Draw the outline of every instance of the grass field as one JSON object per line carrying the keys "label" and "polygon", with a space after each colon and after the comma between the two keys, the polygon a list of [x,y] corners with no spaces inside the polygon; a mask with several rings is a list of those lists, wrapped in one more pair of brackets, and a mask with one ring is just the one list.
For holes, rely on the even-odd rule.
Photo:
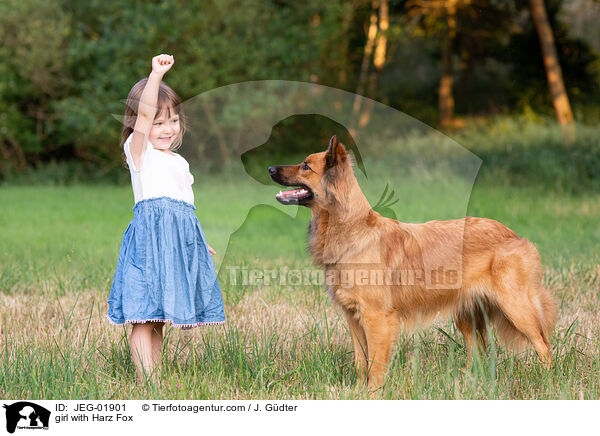
{"label": "grass field", "polygon": [[[0,188],[0,329],[1,345],[0,397],[11,399],[140,399],[148,397],[170,399],[368,399],[368,393],[354,374],[350,337],[340,312],[331,304],[322,285],[269,284],[247,285],[231,283],[227,266],[244,264],[257,268],[314,268],[305,248],[308,209],[276,210],[273,196],[280,188],[248,184],[245,174],[219,179],[195,176],[197,214],[209,243],[218,249],[215,258],[224,295],[227,325],[184,331],[167,327],[164,354],[164,385],[138,385],[127,342],[129,328],[111,326],[104,316],[122,234],[132,216],[131,186],[4,186]],[[432,328],[401,337],[380,397],[389,399],[600,399],[600,330],[597,311],[600,306],[600,264],[598,250],[600,239],[600,193],[559,193],[539,187],[511,186],[486,178],[474,186],[467,214],[497,219],[538,245],[544,264],[544,280],[559,304],[558,322],[551,342],[555,365],[549,370],[543,369],[533,351],[517,355],[494,346],[467,371],[462,338],[450,322],[440,320]],[[400,208],[414,209],[413,217],[419,217],[423,206],[417,198],[405,203],[400,192]],[[442,196],[439,203],[427,205],[422,216],[444,215]],[[249,204],[257,205],[226,247],[232,230],[246,215]]]}

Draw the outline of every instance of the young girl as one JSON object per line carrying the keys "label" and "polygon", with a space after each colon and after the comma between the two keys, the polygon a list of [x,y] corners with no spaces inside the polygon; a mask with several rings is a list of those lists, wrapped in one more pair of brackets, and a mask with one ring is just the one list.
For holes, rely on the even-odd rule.
{"label": "young girl", "polygon": [[194,196],[191,186],[195,180],[189,171],[189,164],[183,157],[172,151],[180,147],[185,127],[185,120],[181,105],[181,100],[171,88],[161,81],[163,76],[174,64],[173,56],[163,54],[152,58],[152,71],[149,77],[136,83],[129,93],[121,142],[130,171],[135,203],[133,208],[134,216],[123,236],[109,300],[108,319],[115,325],[133,324],[130,340],[132,356],[140,381],[159,367],[164,323],[169,321],[174,326],[188,328],[209,324],[221,324],[225,322],[222,298],[211,255],[216,253],[207,243],[200,224],[195,215]]}

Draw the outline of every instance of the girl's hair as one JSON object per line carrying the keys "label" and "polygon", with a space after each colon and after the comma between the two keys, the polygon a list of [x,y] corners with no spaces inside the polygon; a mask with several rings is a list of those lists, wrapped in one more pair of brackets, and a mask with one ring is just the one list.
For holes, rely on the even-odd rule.
{"label": "girl's hair", "polygon": [[[180,132],[171,145],[170,150],[175,152],[181,145],[183,136],[187,127],[181,99],[167,84],[161,81],[158,92],[157,107],[155,118],[158,117],[163,110],[168,110],[168,117],[172,117],[170,111],[172,107],[179,117],[180,127]],[[138,114],[139,102],[143,91],[146,85],[148,78],[143,78],[132,87],[128,95],[126,102],[126,106],[120,145],[122,149],[127,139],[133,131]]]}

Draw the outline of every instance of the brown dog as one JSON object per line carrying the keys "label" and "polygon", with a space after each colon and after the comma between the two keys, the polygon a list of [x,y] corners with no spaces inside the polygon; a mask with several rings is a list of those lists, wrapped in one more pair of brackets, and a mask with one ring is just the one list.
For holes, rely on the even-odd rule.
{"label": "brown dog", "polygon": [[301,188],[278,193],[276,199],[284,204],[298,204],[310,207],[312,215],[309,228],[309,247],[315,261],[325,269],[329,294],[342,308],[352,336],[357,370],[368,382],[370,388],[381,386],[393,347],[401,329],[424,325],[439,313],[452,315],[457,327],[465,338],[468,362],[472,359],[475,337],[485,349],[488,323],[494,325],[500,340],[510,345],[520,346],[530,341],[540,357],[547,365],[551,364],[549,339],[556,317],[556,304],[548,291],[542,287],[542,271],[540,257],[534,245],[495,220],[469,217],[447,221],[432,221],[422,224],[407,224],[383,217],[373,210],[362,192],[354,175],[351,159],[343,145],[333,135],[327,151],[309,155],[301,164],[269,167],[270,176],[278,184]]}

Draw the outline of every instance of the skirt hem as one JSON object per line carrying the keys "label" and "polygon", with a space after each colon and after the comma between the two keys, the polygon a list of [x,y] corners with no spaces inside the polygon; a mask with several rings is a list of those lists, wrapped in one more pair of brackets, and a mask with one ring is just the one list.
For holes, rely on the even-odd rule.
{"label": "skirt hem", "polygon": [[132,324],[137,324],[149,322],[167,322],[171,323],[173,327],[177,327],[187,329],[196,327],[200,326],[211,325],[221,325],[225,323],[225,320],[221,321],[212,321],[200,322],[189,324],[179,324],[175,323],[172,319],[154,319],[126,320],[120,323],[113,321],[107,314],[106,317],[110,322],[111,324],[119,326],[123,325]]}

